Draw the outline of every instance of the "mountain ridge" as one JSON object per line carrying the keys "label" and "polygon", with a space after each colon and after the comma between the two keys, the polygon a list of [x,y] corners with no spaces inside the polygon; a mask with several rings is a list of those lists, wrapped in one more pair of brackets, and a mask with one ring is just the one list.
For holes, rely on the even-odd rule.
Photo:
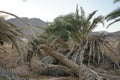
{"label": "mountain ridge", "polygon": [[24,27],[24,25],[28,25],[27,24],[23,22],[24,21],[28,23],[29,25],[33,27],[38,26],[44,27],[47,26],[47,23],[39,18],[33,18],[21,17],[20,19],[24,20],[22,21],[20,20],[16,18],[11,18],[6,20],[9,22],[10,22],[19,27]]}
{"label": "mountain ridge", "polygon": [[[20,19],[17,19],[17,18],[10,18],[10,19],[7,19],[7,21],[15,25],[16,26],[21,29],[24,34],[30,36],[33,35],[33,33],[38,34],[38,33],[40,34],[44,32],[43,30],[41,30],[41,28],[39,27],[46,28],[49,25],[45,22],[44,21],[38,18],[27,18],[27,17],[21,17]],[[22,19],[21,21],[20,19]],[[22,21],[23,20],[23,21]]]}

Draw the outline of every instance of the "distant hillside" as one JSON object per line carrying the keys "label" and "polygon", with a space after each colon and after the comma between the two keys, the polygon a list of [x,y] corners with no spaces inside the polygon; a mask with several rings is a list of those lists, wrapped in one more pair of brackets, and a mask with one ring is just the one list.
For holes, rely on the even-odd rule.
{"label": "distant hillside", "polygon": [[[22,17],[24,18],[20,18],[25,21],[29,24],[31,25],[29,26],[36,27],[34,26],[39,26],[43,27],[47,26],[47,23],[38,18],[32,18]],[[18,19],[14,18],[10,18],[12,19],[8,19],[8,21],[14,24],[19,27],[22,27],[27,26],[27,25]]]}
{"label": "distant hillside", "polygon": [[90,32],[89,35],[98,35],[102,34],[105,35],[109,35],[110,33],[106,31],[98,31],[96,32]]}
{"label": "distant hillside", "polygon": [[110,33],[108,36],[114,39],[120,39],[120,31],[115,31],[117,32]]}
{"label": "distant hillside", "polygon": [[[39,28],[42,27],[44,28],[48,26],[47,23],[38,18],[27,18],[27,17],[23,17],[23,18],[21,18],[23,21],[19,20],[20,19],[12,18],[7,20],[8,22],[11,22],[12,24],[16,25],[18,28],[22,29],[23,33],[27,35],[32,35],[33,34],[33,30],[35,34],[42,33],[44,31]],[[28,23],[29,25],[25,24]],[[25,22],[27,22],[25,23]],[[24,22],[23,21],[24,21]]]}
{"label": "distant hillside", "polygon": [[113,40],[111,41],[115,40],[120,39],[120,31],[110,33],[105,31],[100,31],[96,32],[91,32],[90,31],[89,36],[94,36],[92,35],[97,36],[102,34],[106,36],[104,37],[108,40]]}

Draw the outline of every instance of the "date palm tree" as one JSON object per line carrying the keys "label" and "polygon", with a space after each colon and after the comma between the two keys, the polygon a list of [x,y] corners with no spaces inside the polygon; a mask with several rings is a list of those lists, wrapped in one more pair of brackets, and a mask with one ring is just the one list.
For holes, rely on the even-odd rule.
{"label": "date palm tree", "polygon": [[66,15],[57,17],[51,25],[50,25],[49,30],[49,32],[50,30],[53,35],[61,36],[60,37],[65,39],[66,40],[70,37],[75,40],[75,41],[80,42],[85,39],[89,32],[90,32],[95,28],[96,28],[98,23],[102,23],[104,25],[103,19],[103,15],[102,17],[101,15],[95,18],[92,17],[96,14],[97,10],[92,12],[92,13],[89,14],[89,16],[86,16],[84,11],[82,7],[81,6],[80,13],[79,15],[79,11],[77,6],[76,11],[77,12]]}
{"label": "date palm tree", "polygon": [[[67,57],[71,59],[72,61],[73,59],[73,62],[80,64],[79,62],[81,62],[79,53],[81,53],[79,49],[81,49],[81,47],[85,46],[86,42],[87,44],[88,34],[95,28],[96,28],[98,23],[102,23],[104,26],[104,19],[102,15],[101,17],[101,15],[95,18],[93,18],[97,11],[97,10],[92,12],[92,13],[89,14],[89,16],[86,16],[84,11],[82,7],[81,6],[80,13],[79,12],[78,8],[77,6],[76,11],[75,13],[67,14],[69,15],[60,16],[55,19],[53,23],[51,23],[49,27],[46,29],[46,33],[47,31],[48,35],[52,36],[53,35],[63,39],[64,41],[68,41],[69,39],[77,43],[77,44],[81,44],[78,47],[80,48],[76,51],[72,51],[76,53],[75,54],[71,56],[71,54],[74,54],[72,53],[68,53]],[[96,44],[92,44],[90,41],[91,44],[89,44],[93,46]],[[87,45],[89,47],[90,47],[88,43]],[[85,52],[85,50],[83,54],[87,53]],[[99,44],[99,40],[98,38],[98,42]],[[88,53],[90,53],[89,50]],[[55,42],[54,39],[53,41]],[[76,50],[75,48],[74,50]],[[95,40],[96,42],[96,39]],[[98,53],[99,55],[99,52]],[[78,59],[80,60],[77,60]]]}
{"label": "date palm tree", "polygon": [[[57,49],[50,49],[47,47],[39,47],[43,50],[47,53],[48,53],[48,55],[52,56],[52,60],[51,58],[44,59],[46,58],[44,58],[40,60],[44,62],[42,63],[47,63],[51,64],[55,60],[59,60],[61,63],[66,65],[66,66],[71,68],[72,69],[77,69],[78,73],[79,73],[79,69],[77,67],[79,67],[81,68],[80,70],[83,70],[83,73],[88,73],[88,77],[87,75],[88,80],[94,80],[95,77],[93,78],[90,77],[94,75],[93,72],[91,76],[91,72],[90,70],[90,74],[86,71],[84,70],[88,68],[83,64],[84,55],[86,52],[86,48],[90,47],[92,46],[89,46],[88,47],[89,43],[88,40],[86,40],[88,36],[89,32],[90,32],[96,27],[98,23],[102,23],[104,26],[104,21],[103,16],[100,15],[100,16],[93,18],[97,11],[97,10],[92,12],[92,13],[88,15],[90,16],[86,16],[84,11],[82,7],[81,6],[80,12],[80,14],[77,6],[75,13],[73,13],[66,15],[60,16],[55,19],[53,23],[49,23],[51,24],[46,28],[48,29],[45,29],[45,33],[49,34],[47,36],[49,37],[45,40],[49,40],[48,38],[52,38],[50,37],[55,36],[58,38],[60,38],[67,42],[67,41],[73,39],[71,40],[75,42],[79,45],[74,44],[72,47],[73,48],[69,48],[70,52],[65,52],[65,54],[63,53],[57,53],[56,51],[60,52],[59,48],[57,45]],[[91,54],[92,51],[89,51],[88,54]],[[94,50],[93,51],[96,49],[94,48],[90,48]],[[53,41],[57,41],[55,38]],[[59,40],[60,45],[62,45],[62,42],[61,44]],[[91,44],[90,45],[97,45],[95,44]],[[70,44],[69,41],[68,44]],[[96,52],[93,53],[97,54],[96,53]],[[86,74],[83,75],[86,76]],[[91,41],[90,43],[92,43]],[[66,49],[65,47],[64,49]],[[49,59],[49,63],[48,61]],[[84,67],[82,67],[83,65]],[[85,69],[81,69],[83,68]],[[96,40],[95,41],[96,43]]]}

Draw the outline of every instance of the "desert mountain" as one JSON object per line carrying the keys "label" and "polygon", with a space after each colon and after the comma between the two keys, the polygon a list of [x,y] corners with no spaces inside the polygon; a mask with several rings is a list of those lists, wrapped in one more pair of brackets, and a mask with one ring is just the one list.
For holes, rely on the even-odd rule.
{"label": "desert mountain", "polygon": [[118,39],[116,40],[120,39],[120,31],[115,31],[117,32],[109,33],[111,34],[107,35],[113,39]]}
{"label": "desert mountain", "polygon": [[[7,20],[9,22],[15,25],[19,28],[22,29],[23,33],[27,35],[32,35],[33,33],[38,34],[39,32],[39,34],[43,32],[43,31],[40,27],[44,28],[48,26],[47,23],[38,18],[32,18],[22,17],[21,19],[23,20],[20,20],[16,18],[12,18]],[[26,25],[26,23],[27,23],[27,24]]]}
{"label": "desert mountain", "polygon": [[110,33],[106,31],[96,31],[94,32],[90,32],[89,35],[97,35],[95,36],[103,34],[104,35],[109,35]]}
{"label": "desert mountain", "polygon": [[103,31],[100,31],[96,32],[91,32],[90,31],[89,36],[95,36],[104,35],[105,37],[105,39],[113,41],[116,40],[120,39],[120,31],[113,32],[111,33],[112,32]]}

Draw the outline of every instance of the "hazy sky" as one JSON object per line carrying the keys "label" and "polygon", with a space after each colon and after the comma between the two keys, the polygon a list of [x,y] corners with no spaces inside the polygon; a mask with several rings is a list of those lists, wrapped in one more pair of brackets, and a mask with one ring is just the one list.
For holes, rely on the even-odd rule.
{"label": "hazy sky", "polygon": [[[42,19],[44,21],[53,21],[54,19],[55,18],[60,15],[64,15],[72,12],[75,12],[76,6],[78,3],[79,7],[82,6],[86,13],[87,14],[88,14],[95,10],[99,10],[98,11],[96,15],[102,15],[104,16],[113,10],[119,7],[120,7],[120,3],[113,4],[113,0],[25,0],[25,2],[21,0],[0,0],[1,4],[0,5],[0,10],[2,10],[10,12],[15,14],[20,17],[27,17],[32,18],[34,17]],[[117,31],[120,30],[120,22],[117,23],[111,26],[107,29],[103,28],[102,25],[98,25],[100,26],[95,30],[98,31],[105,30],[111,32]]]}

